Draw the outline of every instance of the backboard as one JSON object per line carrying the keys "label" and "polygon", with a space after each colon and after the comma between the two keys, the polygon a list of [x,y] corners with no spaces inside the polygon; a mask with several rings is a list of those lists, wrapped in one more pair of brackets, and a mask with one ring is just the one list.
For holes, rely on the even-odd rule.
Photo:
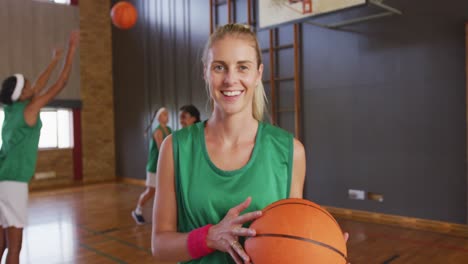
{"label": "backboard", "polygon": [[366,4],[368,0],[259,0],[258,13],[259,11],[259,28],[267,28],[307,19],[320,15],[337,11]]}

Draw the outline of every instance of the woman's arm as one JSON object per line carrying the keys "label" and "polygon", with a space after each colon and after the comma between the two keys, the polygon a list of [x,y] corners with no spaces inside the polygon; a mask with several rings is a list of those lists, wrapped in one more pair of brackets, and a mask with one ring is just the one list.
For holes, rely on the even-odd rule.
{"label": "woman's arm", "polygon": [[303,198],[303,194],[304,184],[306,172],[306,160],[304,147],[302,143],[298,140],[294,138],[294,146],[293,163],[292,178],[290,194],[290,198]]}
{"label": "woman's arm", "polygon": [[157,148],[160,149],[163,141],[163,134],[161,130],[159,129],[157,129],[153,134],[153,138],[155,141],[157,145]]}
{"label": "woman's arm", "polygon": [[47,67],[40,75],[33,85],[34,96],[38,96],[43,89],[47,83],[52,73],[63,54],[63,50],[61,49],[54,49],[53,51],[53,55],[52,60]]}
{"label": "woman's arm", "polygon": [[62,71],[58,79],[55,84],[50,87],[43,95],[39,95],[34,97],[33,98],[26,108],[24,113],[25,117],[26,123],[32,126],[36,123],[40,110],[43,107],[48,103],[58,94],[62,91],[66,84],[70,75],[71,69],[72,64],[75,53],[78,46],[79,38],[79,31],[73,31],[70,36],[68,50]]}
{"label": "woman's arm", "polygon": [[174,165],[172,143],[172,136],[168,136],[161,145],[157,171],[157,188],[153,211],[152,249],[153,255],[158,259],[164,261],[186,261],[191,259],[190,255],[187,248],[187,241],[188,233],[177,233],[177,211],[176,196],[174,182]]}

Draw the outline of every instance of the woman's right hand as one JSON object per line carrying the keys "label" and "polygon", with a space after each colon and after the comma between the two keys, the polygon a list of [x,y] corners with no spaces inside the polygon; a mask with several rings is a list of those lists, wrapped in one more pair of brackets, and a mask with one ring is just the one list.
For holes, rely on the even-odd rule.
{"label": "woman's right hand", "polygon": [[244,223],[252,221],[258,218],[262,215],[262,211],[256,211],[240,215],[244,210],[248,208],[251,202],[251,198],[249,197],[242,203],[230,209],[224,218],[217,224],[212,226],[209,230],[207,237],[207,246],[216,250],[229,253],[233,259],[238,264],[246,264],[250,263],[250,257],[248,256],[238,240],[240,236],[251,237],[256,235],[256,231],[252,229],[241,227]]}
{"label": "woman's right hand", "polygon": [[53,48],[52,57],[53,59],[58,61],[59,60],[62,58],[63,54],[63,49],[61,48],[55,48],[54,50]]}

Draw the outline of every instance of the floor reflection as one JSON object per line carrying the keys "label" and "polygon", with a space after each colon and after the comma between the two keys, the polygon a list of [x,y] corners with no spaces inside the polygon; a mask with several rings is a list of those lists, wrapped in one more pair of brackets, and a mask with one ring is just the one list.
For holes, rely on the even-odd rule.
{"label": "floor reflection", "polygon": [[[156,263],[151,255],[150,249],[151,223],[140,226],[136,226],[130,214],[143,187],[112,184],[103,184],[94,186],[81,187],[73,190],[57,191],[46,193],[34,193],[30,195],[28,215],[28,224],[24,231],[22,251],[20,257],[20,264],[68,264],[83,263],[90,264],[121,263]],[[145,206],[145,217],[150,220],[152,204]],[[5,264],[6,251],[0,264]]]}
{"label": "floor reflection", "polygon": [[27,227],[24,232],[23,248],[21,256],[21,261],[25,263],[68,263],[73,261],[75,257],[75,253],[77,245],[77,235],[76,228],[73,224],[71,219],[57,219],[59,220],[48,223],[32,225]]}
{"label": "floor reflection", "polygon": [[[121,184],[103,184],[99,185],[83,187],[73,190],[31,195],[29,206],[29,223],[24,232],[23,247],[21,254],[21,264],[128,264],[157,264],[151,254],[151,223],[139,226],[135,224],[130,214],[135,205],[139,195],[145,187]],[[402,264],[438,263],[451,264],[468,263],[468,242],[466,238],[376,224],[367,223],[338,219],[342,228],[352,235],[347,243],[350,263],[381,263]],[[145,219],[151,220],[152,203],[148,203],[143,210]],[[1,264],[5,264],[5,257]]]}

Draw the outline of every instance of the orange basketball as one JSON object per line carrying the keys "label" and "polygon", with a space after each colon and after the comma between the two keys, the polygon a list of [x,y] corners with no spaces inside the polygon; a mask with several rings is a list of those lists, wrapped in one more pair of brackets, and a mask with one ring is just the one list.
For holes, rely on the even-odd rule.
{"label": "orange basketball", "polygon": [[111,17],[113,24],[117,27],[121,29],[128,29],[134,26],[137,20],[138,15],[136,10],[134,6],[130,3],[125,1],[121,1],[114,5],[111,10]]}
{"label": "orange basketball", "polygon": [[316,263],[319,264],[347,264],[347,250],[345,241],[340,227],[334,218],[325,210],[315,203],[302,199],[285,199],[276,202],[266,207],[263,211],[263,216],[256,220],[251,224],[251,228],[255,229],[258,234],[254,237],[248,238],[245,243],[245,249],[248,255],[251,257],[252,263],[259,264],[285,263],[304,264]]}

